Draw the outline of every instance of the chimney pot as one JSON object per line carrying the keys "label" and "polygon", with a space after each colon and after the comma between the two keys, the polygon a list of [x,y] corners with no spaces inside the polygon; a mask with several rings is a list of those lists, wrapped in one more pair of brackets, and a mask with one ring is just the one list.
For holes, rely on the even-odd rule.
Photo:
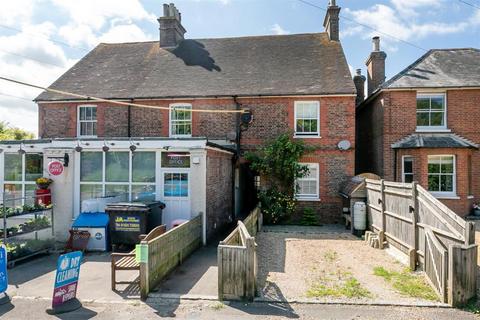
{"label": "chimney pot", "polygon": [[361,69],[356,69],[356,73],[353,79],[356,89],[357,93],[356,102],[356,106],[357,106],[364,101],[365,97],[365,85],[366,77],[361,74]]}
{"label": "chimney pot", "polygon": [[376,36],[372,38],[373,47],[373,51],[380,51],[380,37]]}
{"label": "chimney pot", "polygon": [[356,75],[361,76],[361,69],[356,69]]}
{"label": "chimney pot", "polygon": [[330,0],[329,5],[330,6],[336,6],[336,0]]}

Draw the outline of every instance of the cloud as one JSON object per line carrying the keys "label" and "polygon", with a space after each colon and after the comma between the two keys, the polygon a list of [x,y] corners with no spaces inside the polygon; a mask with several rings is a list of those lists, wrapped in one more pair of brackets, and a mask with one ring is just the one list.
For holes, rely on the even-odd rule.
{"label": "cloud", "polygon": [[419,13],[419,9],[423,7],[427,7],[431,9],[433,8],[437,8],[443,5],[444,0],[391,0],[391,2],[398,11],[405,16],[417,16]]}
{"label": "cloud", "polygon": [[290,32],[284,29],[278,24],[277,23],[273,25],[270,30],[275,34],[278,35],[282,35],[289,34]]}
{"label": "cloud", "polygon": [[381,4],[377,4],[369,8],[361,10],[353,10],[346,8],[346,13],[356,21],[363,22],[374,29],[373,30],[347,22],[346,32],[344,32],[344,37],[360,35],[364,38],[368,38],[377,35],[383,36],[380,32],[374,30],[379,30],[383,33],[391,35],[395,37],[384,37],[383,42],[388,49],[397,50],[395,45],[399,40],[410,41],[420,40],[435,35],[442,35],[458,33],[467,29],[473,22],[471,21],[465,21],[448,23],[433,21],[418,23],[411,17],[411,13],[408,10],[425,6],[434,2],[433,0],[417,0],[417,2],[408,0],[392,0],[393,7]]}
{"label": "cloud", "polygon": [[1,24],[9,26],[20,25],[30,20],[33,14],[34,8],[36,4],[36,1],[30,0],[18,0],[14,1],[2,1],[1,6],[0,14],[0,18]]}
{"label": "cloud", "polygon": [[100,42],[108,42],[112,43],[119,42],[129,42],[146,41],[150,41],[156,39],[151,36],[144,33],[142,29],[137,26],[133,24],[128,25],[119,25],[115,26],[110,29],[105,33],[99,37]]}

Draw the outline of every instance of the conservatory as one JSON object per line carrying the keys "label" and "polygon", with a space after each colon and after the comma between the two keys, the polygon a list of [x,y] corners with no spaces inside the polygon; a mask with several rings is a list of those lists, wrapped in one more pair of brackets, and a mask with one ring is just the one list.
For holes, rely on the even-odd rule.
{"label": "conservatory", "polygon": [[[50,179],[51,202],[55,207],[55,239],[65,240],[74,219],[82,212],[91,212],[91,206],[94,201],[104,205],[111,202],[144,201],[160,200],[166,204],[161,222],[170,228],[176,219],[188,220],[198,215],[204,215],[204,238],[222,225],[232,220],[231,209],[233,202],[221,205],[225,212],[218,212],[219,204],[215,204],[215,199],[221,199],[214,192],[228,193],[234,189],[225,190],[225,186],[232,186],[232,164],[233,152],[229,148],[212,143],[203,138],[169,139],[142,138],[137,140],[127,139],[67,139],[16,141],[0,141],[0,186],[3,190],[1,201],[7,207],[17,208],[34,204],[38,200],[36,179],[43,177]],[[210,175],[216,179],[209,179]]]}

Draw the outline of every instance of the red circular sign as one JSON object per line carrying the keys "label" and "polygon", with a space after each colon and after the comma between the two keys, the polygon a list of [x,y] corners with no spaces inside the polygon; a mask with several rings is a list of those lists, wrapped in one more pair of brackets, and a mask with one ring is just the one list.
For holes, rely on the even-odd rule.
{"label": "red circular sign", "polygon": [[53,161],[48,164],[48,172],[52,175],[57,176],[63,173],[64,167],[61,161]]}

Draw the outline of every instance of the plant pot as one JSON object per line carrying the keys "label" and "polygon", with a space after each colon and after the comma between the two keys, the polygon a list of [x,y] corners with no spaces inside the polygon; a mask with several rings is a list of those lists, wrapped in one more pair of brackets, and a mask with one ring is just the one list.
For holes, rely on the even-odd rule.
{"label": "plant pot", "polygon": [[480,209],[474,209],[474,215],[476,216],[480,216]]}
{"label": "plant pot", "polygon": [[39,189],[35,190],[35,196],[36,194],[35,201],[36,206],[41,205],[47,206],[51,204],[51,193],[50,189],[46,188],[48,189]]}

